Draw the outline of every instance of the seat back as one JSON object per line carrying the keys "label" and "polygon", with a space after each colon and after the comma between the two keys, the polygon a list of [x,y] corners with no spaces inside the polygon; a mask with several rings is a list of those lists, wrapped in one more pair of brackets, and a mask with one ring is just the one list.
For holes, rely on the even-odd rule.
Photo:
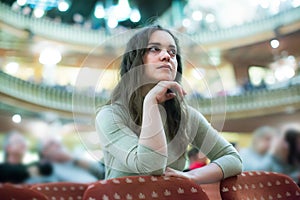
{"label": "seat back", "polygon": [[285,175],[272,172],[262,172],[258,171],[256,172],[245,172],[240,175],[226,179],[221,181],[220,188],[221,196],[223,200],[228,200],[255,199],[259,200],[284,199],[288,199],[293,200],[300,199],[300,190],[296,183],[289,177]]}
{"label": "seat back", "polygon": [[207,195],[210,200],[221,200],[220,189],[220,182],[216,182],[218,183],[205,184],[201,184],[200,186]]}
{"label": "seat back", "polygon": [[208,200],[207,195],[203,191],[200,186],[186,179],[177,178],[173,177],[157,176],[129,176],[127,177],[117,178],[95,182],[94,184],[91,184],[85,192],[83,200],[97,200],[120,199],[128,200],[143,199],[175,200]]}
{"label": "seat back", "polygon": [[47,197],[44,195],[27,187],[25,187],[21,185],[17,185],[6,183],[4,184],[0,184],[0,199],[3,200],[43,200],[47,200]]}
{"label": "seat back", "polygon": [[32,186],[31,189],[41,193],[48,197],[49,200],[56,200],[63,199],[67,200],[71,199],[76,200],[81,200],[85,191],[88,186],[88,184],[82,183],[59,182],[55,182],[53,183],[47,183],[37,184]]}

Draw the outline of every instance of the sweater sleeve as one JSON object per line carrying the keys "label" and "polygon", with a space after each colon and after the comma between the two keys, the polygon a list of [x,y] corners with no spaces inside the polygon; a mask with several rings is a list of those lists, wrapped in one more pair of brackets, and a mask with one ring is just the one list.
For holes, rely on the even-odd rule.
{"label": "sweater sleeve", "polygon": [[145,174],[162,174],[167,164],[167,157],[149,148],[139,144],[138,140],[138,136],[127,126],[124,118],[131,116],[124,116],[117,107],[109,106],[104,106],[97,115],[96,120],[96,128],[99,135],[101,144],[103,151],[111,156],[115,162],[109,163],[105,163],[109,167],[121,171],[130,173]]}
{"label": "sweater sleeve", "polygon": [[194,138],[192,144],[199,148],[201,152],[203,152],[212,162],[216,164],[222,169],[223,173],[223,178],[225,178],[239,174],[242,170],[242,161],[238,153],[235,148],[218,133],[208,122],[201,113],[190,107],[188,110],[190,119],[189,118],[189,123],[191,126],[190,133]]}

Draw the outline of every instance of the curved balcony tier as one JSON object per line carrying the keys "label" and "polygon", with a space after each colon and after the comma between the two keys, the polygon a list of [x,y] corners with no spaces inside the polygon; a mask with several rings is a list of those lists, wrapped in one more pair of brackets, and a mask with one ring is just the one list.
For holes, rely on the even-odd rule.
{"label": "curved balcony tier", "polygon": [[[95,94],[89,90],[84,90],[74,93],[73,90],[68,90],[64,88],[33,83],[16,78],[0,71],[0,90],[1,102],[9,105],[23,108],[33,112],[50,111],[55,112],[61,116],[72,118],[74,114],[81,117],[91,116],[95,114],[96,107],[103,105],[107,102],[107,99],[96,93]],[[228,119],[242,118],[254,116],[259,116],[281,112],[285,112],[289,110],[296,110],[300,109],[300,84],[293,85],[289,85],[283,88],[268,90],[258,90],[244,93],[237,96],[227,96],[211,98],[194,98],[191,96],[187,100],[189,104],[196,108],[207,117],[212,115],[217,116],[224,116]]]}

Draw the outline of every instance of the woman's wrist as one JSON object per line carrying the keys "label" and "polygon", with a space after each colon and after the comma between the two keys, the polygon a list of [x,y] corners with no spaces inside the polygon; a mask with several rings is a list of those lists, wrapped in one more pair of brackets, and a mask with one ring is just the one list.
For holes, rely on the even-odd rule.
{"label": "woman's wrist", "polygon": [[144,100],[144,108],[146,108],[153,105],[157,105],[158,103],[157,99],[154,97],[150,95],[146,95],[145,99]]}

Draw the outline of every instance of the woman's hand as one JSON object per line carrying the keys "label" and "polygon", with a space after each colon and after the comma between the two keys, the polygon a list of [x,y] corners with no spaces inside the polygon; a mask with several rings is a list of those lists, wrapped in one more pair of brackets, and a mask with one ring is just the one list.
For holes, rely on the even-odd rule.
{"label": "woman's hand", "polygon": [[165,173],[166,176],[170,176],[175,177],[184,178],[194,182],[198,184],[205,184],[218,182],[223,179],[224,175],[222,170],[218,165],[214,163],[211,163],[203,167],[192,170],[187,172],[183,172],[167,167]]}
{"label": "woman's hand", "polygon": [[[175,81],[160,81],[150,90],[146,96],[146,99],[154,100],[155,102],[159,104],[174,98],[177,95],[172,91],[177,91],[177,92],[180,96],[182,98],[187,94],[180,84]],[[170,91],[172,92],[167,92]]]}
{"label": "woman's hand", "polygon": [[167,167],[165,172],[165,176],[175,177],[187,179],[191,181],[193,181],[192,177],[188,172],[184,172],[180,171]]}

